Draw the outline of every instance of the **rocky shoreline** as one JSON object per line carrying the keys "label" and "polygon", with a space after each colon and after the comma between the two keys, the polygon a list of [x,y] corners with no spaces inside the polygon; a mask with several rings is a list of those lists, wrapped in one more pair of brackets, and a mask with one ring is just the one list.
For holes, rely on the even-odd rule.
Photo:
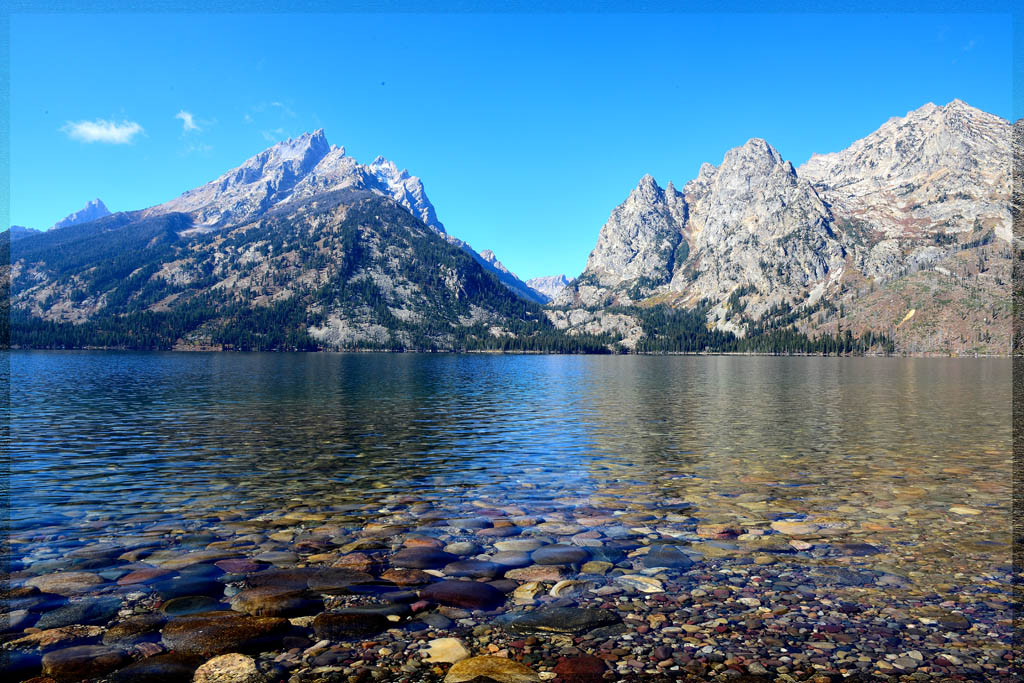
{"label": "rocky shoreline", "polygon": [[[318,506],[295,500],[272,512],[194,510],[169,521],[158,514],[135,516],[130,529],[104,534],[103,519],[73,531],[56,524],[11,533],[11,571],[1,626],[7,680],[56,681],[205,681],[210,682],[461,681],[810,681],[869,680],[912,681],[1015,680],[1009,547],[978,538],[978,547],[1006,562],[953,560],[943,573],[929,571],[930,558],[904,539],[896,518],[854,522],[836,515],[787,512],[756,515],[748,523],[707,519],[687,500],[636,494],[555,499],[529,509],[488,498],[444,505],[395,494],[374,503]],[[945,512],[958,528],[985,520],[989,511],[955,505]]]}

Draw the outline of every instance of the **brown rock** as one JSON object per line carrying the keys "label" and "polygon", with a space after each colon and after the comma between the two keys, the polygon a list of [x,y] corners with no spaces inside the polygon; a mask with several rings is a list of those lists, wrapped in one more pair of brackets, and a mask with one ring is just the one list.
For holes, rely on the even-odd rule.
{"label": "brown rock", "polygon": [[28,647],[37,648],[45,650],[53,648],[59,645],[67,647],[73,643],[98,637],[105,630],[100,626],[73,625],[39,631],[23,636],[8,643],[15,648]]}
{"label": "brown rock", "polygon": [[25,582],[25,586],[34,587],[45,593],[51,593],[64,596],[73,596],[88,592],[105,581],[96,574],[88,572],[58,572],[34,577]]}
{"label": "brown rock", "polygon": [[245,574],[263,570],[270,566],[269,564],[256,562],[245,558],[231,558],[217,561],[213,564],[226,573],[241,574]]}
{"label": "brown rock", "polygon": [[105,646],[87,645],[54,650],[42,656],[42,673],[60,682],[82,681],[103,675],[115,669],[125,661],[125,655],[121,650]]}
{"label": "brown rock", "polygon": [[347,640],[374,635],[388,628],[389,622],[385,613],[378,610],[353,608],[332,612],[326,612],[316,616],[312,624],[316,637],[321,640],[330,640],[334,641]]}
{"label": "brown rock", "polygon": [[248,656],[237,653],[229,653],[211,659],[199,667],[194,674],[193,683],[265,683],[266,677],[258,670],[255,660]]}
{"label": "brown rock", "polygon": [[159,639],[159,630],[165,621],[162,615],[154,613],[147,613],[124,620],[107,629],[103,634],[103,643],[107,645],[116,645],[124,647],[130,647],[142,642]]}
{"label": "brown rock", "polygon": [[282,618],[241,615],[235,612],[217,611],[179,617],[167,623],[162,632],[163,643],[168,649],[185,654],[210,656],[235,651],[257,651],[261,649],[270,649],[268,645],[276,641],[289,627],[289,622]]}
{"label": "brown rock", "polygon": [[559,681],[563,683],[596,683],[603,680],[603,674],[608,670],[604,660],[594,656],[587,655],[583,656],[561,658],[552,670],[559,675]]}
{"label": "brown rock", "polygon": [[173,571],[162,568],[145,568],[133,571],[117,580],[117,585],[130,585],[147,583],[158,578],[170,575]]}
{"label": "brown rock", "polygon": [[520,581],[556,582],[565,578],[565,571],[562,567],[555,565],[533,565],[526,567],[513,569],[505,572],[506,578],[513,579]]}
{"label": "brown rock", "polygon": [[423,585],[434,581],[435,577],[419,569],[389,569],[381,574],[380,578],[400,586],[408,586]]}
{"label": "brown rock", "polygon": [[256,616],[285,617],[298,616],[317,613],[323,610],[323,601],[309,597],[304,591],[297,591],[289,587],[262,586],[243,590],[231,598],[230,603],[233,610]]}
{"label": "brown rock", "polygon": [[375,559],[366,553],[356,552],[340,556],[330,564],[334,567],[348,568],[357,571],[369,573],[374,573],[380,570],[381,566],[380,561]]}
{"label": "brown rock", "polygon": [[421,597],[426,600],[443,605],[471,609],[493,609],[504,602],[504,594],[488,584],[472,581],[446,580],[426,586],[421,592]]}
{"label": "brown rock", "polygon": [[490,656],[480,656],[459,661],[452,665],[444,679],[444,683],[466,683],[478,679],[500,683],[539,683],[541,679],[533,670],[522,664],[506,658]]}

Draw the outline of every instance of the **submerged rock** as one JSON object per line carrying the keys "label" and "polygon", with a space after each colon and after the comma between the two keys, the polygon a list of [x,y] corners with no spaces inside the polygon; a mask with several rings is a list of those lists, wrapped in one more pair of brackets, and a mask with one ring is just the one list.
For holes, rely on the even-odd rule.
{"label": "submerged rock", "polygon": [[382,610],[355,608],[350,608],[332,612],[326,612],[318,615],[312,622],[312,627],[317,638],[323,640],[348,640],[376,634],[388,628],[389,622],[386,611]]}
{"label": "submerged rock", "polygon": [[217,611],[178,617],[168,622],[162,633],[163,644],[169,649],[186,654],[211,656],[233,651],[256,651],[269,648],[289,628],[289,622],[284,618],[250,616],[226,611]]}
{"label": "submerged rock", "polygon": [[503,603],[505,598],[499,590],[487,584],[474,581],[449,580],[429,585],[422,590],[421,595],[423,599],[443,605],[468,609],[491,609]]}
{"label": "submerged rock", "polygon": [[42,673],[60,682],[69,682],[81,681],[101,676],[120,666],[127,659],[125,654],[121,649],[99,645],[86,645],[54,650],[42,656]]}
{"label": "submerged rock", "polygon": [[198,668],[194,674],[193,683],[264,683],[267,679],[259,670],[254,659],[248,656],[237,653],[230,653],[210,659]]}
{"label": "submerged rock", "polygon": [[528,634],[546,632],[578,634],[600,627],[612,625],[622,621],[617,614],[609,610],[593,608],[559,607],[550,607],[524,613],[512,613],[499,618],[505,629],[514,634]]}
{"label": "submerged rock", "polygon": [[536,672],[523,664],[502,657],[488,656],[479,656],[457,662],[450,668],[444,679],[444,683],[466,683],[478,681],[493,681],[497,683],[539,683],[541,679]]}

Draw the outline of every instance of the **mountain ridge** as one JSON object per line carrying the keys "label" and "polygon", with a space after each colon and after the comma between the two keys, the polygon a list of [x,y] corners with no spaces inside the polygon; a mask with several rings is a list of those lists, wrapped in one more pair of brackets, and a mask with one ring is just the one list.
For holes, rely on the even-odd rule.
{"label": "mountain ridge", "polygon": [[[726,152],[720,166],[705,163],[679,193],[670,182],[664,190],[647,174],[610,215],[580,277],[554,298],[561,308],[599,309],[611,306],[660,303],[691,308],[706,300],[708,326],[741,335],[793,317],[787,324],[805,332],[840,331],[846,323],[863,332],[873,324],[888,328],[910,348],[956,352],[1008,352],[1008,337],[1000,316],[1007,316],[1002,298],[1008,282],[1009,204],[1009,123],[956,99],[942,108],[930,103],[885,123],[877,130],[839,152],[814,156],[797,169],[766,141],[756,137]],[[927,300],[928,291],[947,293],[955,303],[945,312]],[[957,323],[955,340],[947,317],[952,311],[982,328]],[[896,294],[897,281],[912,287],[914,295]],[[917,312],[908,325],[897,324],[911,309]],[[973,253],[978,263],[968,263],[967,253]],[[927,270],[936,276],[915,275]]]}

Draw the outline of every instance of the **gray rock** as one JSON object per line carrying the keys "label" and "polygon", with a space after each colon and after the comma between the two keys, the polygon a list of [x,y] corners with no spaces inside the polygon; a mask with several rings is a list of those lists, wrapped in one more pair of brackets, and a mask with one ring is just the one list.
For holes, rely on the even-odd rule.
{"label": "gray rock", "polygon": [[597,628],[611,626],[622,621],[616,613],[602,609],[567,607],[555,607],[553,608],[543,608],[524,613],[512,613],[504,615],[497,620],[505,629],[514,634],[561,633],[580,634]]}

